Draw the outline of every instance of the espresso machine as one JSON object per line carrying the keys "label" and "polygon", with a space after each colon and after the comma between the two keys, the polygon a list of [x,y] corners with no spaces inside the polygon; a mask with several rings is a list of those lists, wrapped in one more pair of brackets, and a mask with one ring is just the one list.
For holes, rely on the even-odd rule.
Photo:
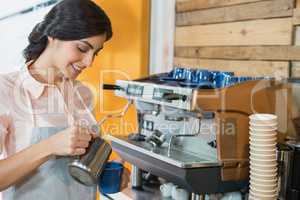
{"label": "espresso machine", "polygon": [[[145,171],[175,184],[196,195],[219,193],[241,190],[248,186],[249,176],[249,116],[253,113],[283,113],[285,108],[281,105],[286,103],[286,94],[289,90],[284,83],[271,79],[248,80],[222,88],[213,88],[206,85],[202,87],[190,87],[184,86],[173,80],[168,82],[168,74],[159,74],[132,81],[124,80],[118,80],[115,85],[109,87],[115,90],[115,95],[133,101],[137,111],[138,123],[138,132],[125,136],[109,136],[113,149],[124,159],[133,165],[132,174],[132,187],[141,187],[141,171]],[[285,129],[279,135],[279,141],[283,141],[286,135]]]}

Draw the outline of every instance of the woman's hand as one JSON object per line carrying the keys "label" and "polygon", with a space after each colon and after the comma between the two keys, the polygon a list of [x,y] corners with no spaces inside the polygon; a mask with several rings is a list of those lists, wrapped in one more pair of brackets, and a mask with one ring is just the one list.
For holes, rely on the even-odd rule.
{"label": "woman's hand", "polygon": [[47,143],[52,155],[56,155],[63,156],[70,155],[72,156],[77,155],[81,155],[85,153],[90,141],[92,137],[92,136],[88,129],[86,128],[82,128],[78,126],[72,126],[52,136],[48,139]]}

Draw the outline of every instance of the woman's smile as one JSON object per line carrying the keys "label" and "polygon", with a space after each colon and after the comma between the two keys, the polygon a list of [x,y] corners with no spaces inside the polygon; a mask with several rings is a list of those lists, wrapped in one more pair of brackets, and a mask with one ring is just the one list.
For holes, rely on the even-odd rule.
{"label": "woman's smile", "polygon": [[82,68],[81,68],[73,64],[71,64],[71,65],[75,72],[80,73],[82,73],[80,72],[84,69]]}

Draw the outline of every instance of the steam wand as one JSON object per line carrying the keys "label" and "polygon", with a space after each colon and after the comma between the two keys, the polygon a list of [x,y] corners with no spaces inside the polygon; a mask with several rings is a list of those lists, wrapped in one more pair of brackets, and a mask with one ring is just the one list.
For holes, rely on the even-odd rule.
{"label": "steam wand", "polygon": [[104,122],[109,119],[114,118],[120,118],[124,116],[127,112],[130,106],[133,102],[134,101],[130,99],[121,112],[114,114],[108,114],[103,117],[100,121],[95,124],[91,126],[91,130],[96,133],[100,135],[100,137],[102,136],[101,131],[101,127]]}

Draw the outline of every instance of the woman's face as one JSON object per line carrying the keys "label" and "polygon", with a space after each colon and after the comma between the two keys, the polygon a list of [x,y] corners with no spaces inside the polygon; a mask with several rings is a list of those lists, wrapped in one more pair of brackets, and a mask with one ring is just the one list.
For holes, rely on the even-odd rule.
{"label": "woman's face", "polygon": [[53,38],[49,38],[48,46],[50,47],[51,51],[51,58],[53,66],[60,76],[74,80],[85,68],[90,66],[98,52],[103,48],[104,43],[106,40],[106,34],[94,36],[85,39],[70,41],[64,41]]}

